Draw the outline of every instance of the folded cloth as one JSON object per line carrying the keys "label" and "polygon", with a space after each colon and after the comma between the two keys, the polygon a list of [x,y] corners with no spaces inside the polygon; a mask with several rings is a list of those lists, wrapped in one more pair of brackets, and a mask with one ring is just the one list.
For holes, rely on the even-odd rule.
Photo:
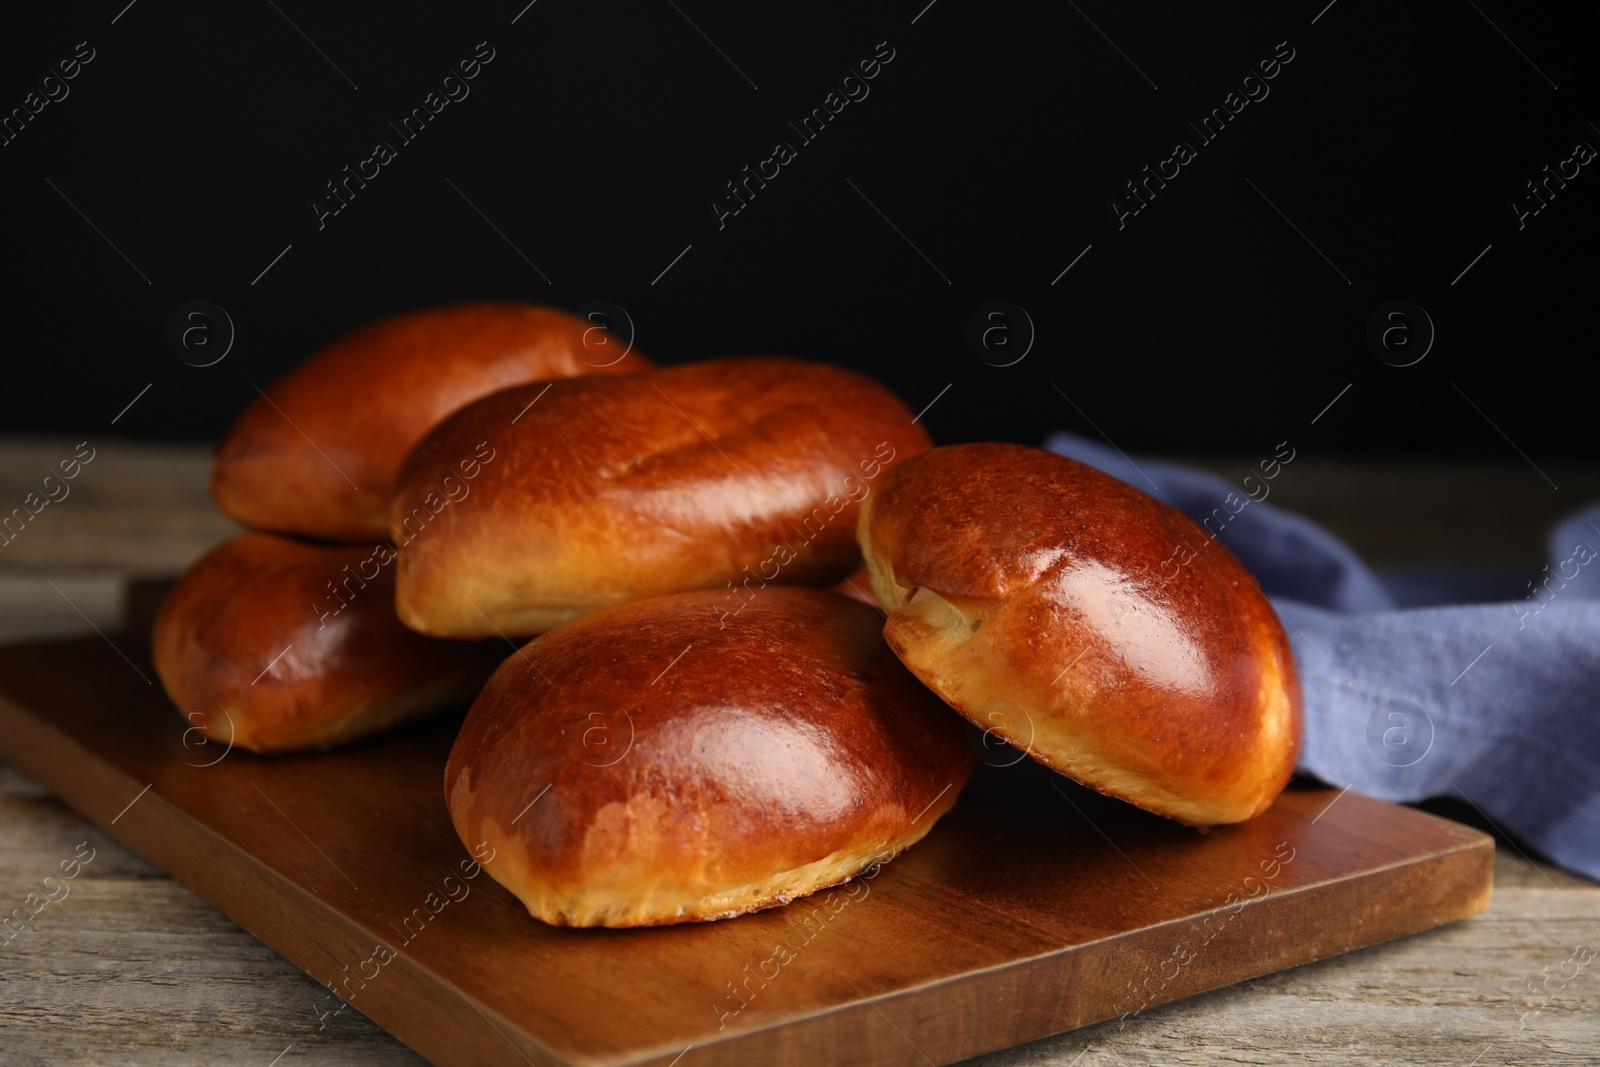
{"label": "folded cloth", "polygon": [[[1558,523],[1548,536],[1546,569],[1519,581],[1459,568],[1385,576],[1374,573],[1344,543],[1310,520],[1266,502],[1273,477],[1281,477],[1294,456],[1276,458],[1236,482],[1167,462],[1139,459],[1078,436],[1057,433],[1045,446],[1132,484],[1184,512],[1198,524],[1194,551],[1213,538],[1225,544],[1258,579],[1290,634],[1305,693],[1305,742],[1299,768],[1323,780],[1386,800],[1412,802],[1445,795],[1464,799],[1497,827],[1527,842],[1564,867],[1600,880],[1600,504],[1590,505]],[[1463,602],[1488,591],[1504,596],[1494,602]]]}

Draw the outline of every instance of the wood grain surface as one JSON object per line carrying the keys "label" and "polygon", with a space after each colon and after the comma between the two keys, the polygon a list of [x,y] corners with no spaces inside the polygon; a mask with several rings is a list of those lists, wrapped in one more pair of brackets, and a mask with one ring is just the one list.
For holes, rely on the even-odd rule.
{"label": "wood grain surface", "polygon": [[1467,917],[1489,904],[1492,841],[1480,832],[1430,815],[1325,788],[1291,790],[1258,819],[1201,833],[1067,784],[1017,754],[986,771],[920,845],[875,874],[793,905],[723,922],[625,931],[558,929],[539,923],[478,868],[450,825],[440,780],[459,717],[449,716],[329,753],[264,758],[195,740],[148,676],[147,633],[121,633],[0,648],[0,752],[437,1064],[627,1065],[678,1062],[697,1067],[946,1063]]}
{"label": "wood grain surface", "polygon": [[[0,767],[0,899],[17,905],[85,841],[97,851],[63,900],[40,911],[22,934],[0,949],[0,1061],[9,1064],[408,1064],[421,1060],[289,963],[16,771]],[[1490,910],[1471,920],[1223,989],[973,1060],[987,1067],[1215,1062],[1483,1064],[1600,1062],[1600,990],[1591,971],[1557,989],[1550,977],[1579,944],[1600,945],[1600,887],[1551,867],[1503,839],[1495,860],[1496,889]],[[122,579],[130,575],[171,574],[232,529],[211,511],[204,495],[205,449],[137,446],[111,441],[77,483],[73,499],[52,507],[0,555],[0,632],[17,635],[110,630],[120,617]],[[1597,471],[1576,469],[1554,472],[1564,491],[1558,496],[1521,464],[1322,463],[1303,456],[1275,496],[1327,523],[1370,557],[1390,564],[1441,559],[1507,567],[1538,566],[1540,537],[1549,519],[1597,492]],[[32,459],[58,459],[59,441],[0,442],[0,488],[25,482]],[[1505,504],[1472,518],[1472,500]],[[1207,460],[1225,474],[1227,460]]]}

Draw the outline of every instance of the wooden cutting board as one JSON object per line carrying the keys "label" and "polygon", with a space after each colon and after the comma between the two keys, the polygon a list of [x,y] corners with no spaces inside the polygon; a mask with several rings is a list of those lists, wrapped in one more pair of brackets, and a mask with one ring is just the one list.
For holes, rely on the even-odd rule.
{"label": "wooden cutting board", "polygon": [[[1424,813],[1329,789],[1291,788],[1268,813],[1246,824],[1199,833],[1073,786],[1030,762],[981,768],[952,813],[920,844],[873,876],[781,908],[725,922],[631,931],[554,929],[531,919],[512,896],[475,868],[447,819],[441,776],[459,713],[331,754],[269,758],[197,744],[155,681],[143,633],[0,647],[0,753],[441,1067],[453,1065],[918,1065],[950,1062],[1446,923],[1488,907],[1493,841],[1482,833]],[[1018,754],[989,752],[989,763],[1009,763]]]}

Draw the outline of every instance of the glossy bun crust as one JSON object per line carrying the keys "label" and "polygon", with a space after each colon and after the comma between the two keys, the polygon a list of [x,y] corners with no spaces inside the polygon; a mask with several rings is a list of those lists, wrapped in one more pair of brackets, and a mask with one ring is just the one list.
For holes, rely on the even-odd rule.
{"label": "glossy bun crust", "polygon": [[384,522],[398,467],[415,443],[447,414],[490,392],[535,380],[630,373],[649,367],[647,360],[586,320],[557,309],[512,303],[476,303],[418,311],[375,322],[332,343],[254,399],[217,448],[211,472],[211,491],[220,510],[244,526],[331,540],[393,539]]}
{"label": "glossy bun crust", "polygon": [[[832,583],[849,573],[860,559],[853,532],[859,505],[891,464],[929,447],[928,438],[901,402],[871,379],[831,366],[774,358],[752,358],[690,364],[628,377],[574,379],[508,389],[451,415],[421,442],[404,464],[389,518],[400,544],[396,607],[403,621],[421,632],[452,637],[535,634],[591,610],[656,595],[737,585]],[[484,460],[466,499],[451,504],[444,489],[466,490],[458,471],[476,455]]]}
{"label": "glossy bun crust", "polygon": [[909,669],[956,710],[1063,774],[1160,814],[1197,825],[1242,821],[1264,811],[1285,785],[1296,763],[1302,731],[1300,690],[1289,644],[1272,607],[1235,557],[1182,514],[1114,478],[1067,458],[1021,445],[971,444],[934,449],[901,465],[884,477],[861,516],[860,537],[878,599],[889,612],[884,637]]}
{"label": "glossy bun crust", "polygon": [[776,905],[843,881],[916,842],[951,807],[973,767],[962,723],[898,663],[880,638],[881,617],[873,608],[821,590],[772,586],[722,626],[720,594],[702,592],[657,598],[595,612],[541,636],[504,661],[470,711],[448,761],[444,786],[452,820],[463,841],[492,845],[495,858],[484,867],[545,923],[576,926],[638,926],[718,919]]}
{"label": "glossy bun crust", "polygon": [[[380,565],[372,547],[318,547],[269,534],[246,534],[217,547],[189,568],[162,603],[153,629],[154,664],[168,694],[190,724],[210,738],[264,754],[337,745],[470,699],[507,650],[505,644],[450,642],[423,637],[403,627],[392,610],[393,564]],[[341,590],[337,596],[327,588],[330,580]]]}

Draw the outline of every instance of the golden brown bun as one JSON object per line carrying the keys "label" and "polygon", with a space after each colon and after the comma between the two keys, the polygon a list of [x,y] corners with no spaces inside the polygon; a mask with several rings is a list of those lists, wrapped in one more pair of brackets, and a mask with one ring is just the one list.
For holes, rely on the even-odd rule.
{"label": "golden brown bun", "polygon": [[1182,514],[1114,478],[1067,458],[1020,445],[976,444],[937,448],[897,467],[883,478],[862,514],[859,533],[877,596],[889,613],[884,637],[912,672],[966,717],[1083,784],[1167,816],[1197,825],[1243,821],[1266,809],[1288,781],[1297,759],[1302,731],[1300,688],[1289,645],[1273,608],[1235,557]]}
{"label": "golden brown bun", "polygon": [[572,379],[513,388],[485,398],[447,418],[417,446],[402,468],[389,519],[400,547],[396,607],[405,624],[435,636],[468,637],[538,633],[585,612],[650,596],[723,587],[729,611],[736,610],[743,592],[770,583],[826,585],[851,572],[860,559],[853,532],[859,504],[889,464],[929,447],[927,436],[897,399],[872,380],[836,367],[775,358],[752,358],[690,364],[630,377]]}
{"label": "golden brown bun", "polygon": [[453,823],[462,840],[493,847],[487,870],[545,923],[576,926],[638,926],[718,919],[773,906],[843,881],[918,841],[952,804],[973,769],[961,722],[898,663],[880,638],[881,615],[864,605],[822,590],[771,586],[724,626],[717,592],[699,592],[656,598],[596,612],[549,632],[506,659],[472,707],[445,769],[445,789]]}
{"label": "golden brown bun", "polygon": [[449,642],[422,637],[401,625],[392,608],[392,548],[314,546],[269,534],[245,534],[214,549],[188,569],[163,602],[156,619],[153,638],[154,663],[169,696],[191,724],[210,738],[258,752],[278,752],[337,745],[470,699],[507,650],[504,644]]}
{"label": "golden brown bun", "polygon": [[476,303],[425,310],[388,318],[344,336],[278,381],[245,410],[218,447],[211,471],[212,496],[223,513],[245,526],[332,540],[392,539],[384,520],[399,464],[418,440],[444,416],[473,400],[508,386],[544,379],[631,373],[651,366],[638,352],[623,355],[625,344],[581,318],[556,309],[512,303]]}

